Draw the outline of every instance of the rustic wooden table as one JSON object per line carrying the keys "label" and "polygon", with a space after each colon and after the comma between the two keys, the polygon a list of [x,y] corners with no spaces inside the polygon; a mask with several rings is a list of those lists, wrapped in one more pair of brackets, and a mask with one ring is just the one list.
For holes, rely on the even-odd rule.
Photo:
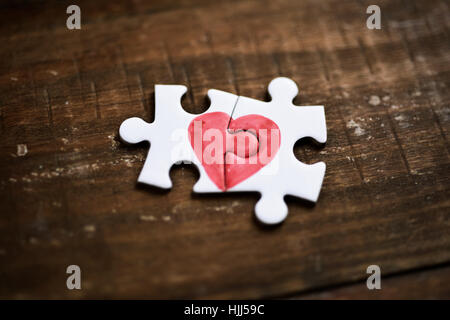
{"label": "rustic wooden table", "polygon": [[[0,298],[450,298],[450,170],[448,137],[450,133],[450,81],[449,0],[381,1],[382,30],[366,29],[366,7],[374,1],[311,0],[219,1],[194,0],[190,1],[76,1],[81,9],[81,30],[66,29],[68,1],[13,1],[1,4],[0,97]],[[279,75],[292,77],[301,87],[296,105],[325,105],[329,142],[322,148],[303,140],[297,143],[294,151],[298,159],[309,164],[324,160],[328,166],[319,201],[316,205],[288,197],[289,216],[282,225],[272,228],[261,227],[252,215],[258,194],[194,195],[191,190],[199,174],[190,166],[173,167],[171,175],[175,187],[169,192],[136,184],[149,145],[125,146],[118,138],[118,128],[123,120],[134,115],[152,121],[154,113],[154,83],[186,84],[189,88],[182,107],[197,114],[207,108],[206,91],[213,88],[265,100],[268,81]],[[367,265],[380,265],[383,289],[370,291],[366,289]],[[82,290],[66,289],[67,265],[79,265],[82,271]]]}

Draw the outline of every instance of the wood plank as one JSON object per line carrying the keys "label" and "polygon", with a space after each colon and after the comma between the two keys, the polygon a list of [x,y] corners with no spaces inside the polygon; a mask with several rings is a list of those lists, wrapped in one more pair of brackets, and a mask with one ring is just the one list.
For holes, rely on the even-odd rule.
{"label": "wood plank", "polygon": [[[14,1],[1,5],[0,53],[0,298],[253,298],[286,296],[313,289],[365,279],[366,266],[377,263],[387,275],[450,261],[449,93],[450,73],[449,9],[447,1],[381,1],[383,30],[368,30],[365,26],[368,1],[292,1],[286,0],[141,2],[117,1],[78,1],[82,11],[82,31],[68,31],[65,26],[65,4],[58,1]],[[279,75],[291,77],[299,84],[301,94],[295,101],[298,105],[325,104],[329,139],[323,148],[302,139],[293,150],[299,160],[309,163],[325,160],[328,168],[319,201],[315,206],[297,199],[287,198],[290,212],[285,224],[271,229],[260,226],[252,216],[258,194],[200,196],[191,193],[199,174],[190,166],[176,167],[170,172],[175,186],[170,192],[135,184],[149,145],[126,146],[118,140],[118,127],[123,120],[134,115],[152,121],[154,113],[153,84],[158,83],[186,84],[190,89],[182,103],[185,110],[198,113],[207,110],[206,91],[214,88],[265,100],[268,81]],[[66,267],[72,263],[82,267],[83,291],[66,290]],[[18,145],[27,145],[27,154],[18,156]]]}

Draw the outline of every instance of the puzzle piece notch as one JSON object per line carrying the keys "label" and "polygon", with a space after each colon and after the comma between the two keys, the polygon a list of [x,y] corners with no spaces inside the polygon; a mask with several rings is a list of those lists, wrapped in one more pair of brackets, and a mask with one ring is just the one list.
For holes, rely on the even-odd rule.
{"label": "puzzle piece notch", "polygon": [[288,214],[288,208],[284,200],[285,195],[290,195],[316,202],[320,192],[326,168],[325,163],[321,162],[310,165],[301,162],[296,159],[293,152],[294,145],[300,138],[311,137],[321,143],[325,143],[327,138],[324,106],[295,106],[292,101],[298,95],[298,87],[291,79],[280,77],[271,81],[267,90],[273,99],[269,102],[265,102],[245,97],[240,97],[232,115],[235,118],[256,114],[272,119],[281,129],[281,142],[279,151],[273,160],[254,175],[229,190],[231,192],[256,191],[260,193],[261,197],[255,207],[255,214],[260,221],[266,224],[276,224],[282,222]]}
{"label": "puzzle piece notch", "polygon": [[226,153],[230,153],[235,155],[240,158],[248,158],[254,156],[258,151],[258,138],[252,133],[244,130],[240,131],[231,131],[225,130],[225,149],[224,158]]}

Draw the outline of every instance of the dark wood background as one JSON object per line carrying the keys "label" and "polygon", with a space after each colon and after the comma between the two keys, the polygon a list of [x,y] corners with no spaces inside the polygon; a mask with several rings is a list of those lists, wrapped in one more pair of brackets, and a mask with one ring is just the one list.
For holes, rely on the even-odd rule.
{"label": "dark wood background", "polygon": [[[0,298],[450,298],[450,233],[449,90],[450,80],[449,1],[433,0],[376,1],[382,12],[382,30],[366,29],[366,7],[375,1],[312,0],[218,1],[195,0],[161,1],[75,1],[81,7],[82,29],[69,31],[66,27],[68,1],[15,1],[0,3]],[[267,83],[279,74],[293,78],[301,89],[295,104],[325,104],[329,142],[321,148],[303,140],[296,145],[295,154],[302,162],[326,161],[327,170],[320,198],[316,205],[288,197],[289,215],[283,224],[274,228],[261,227],[252,216],[258,194],[194,195],[191,190],[199,174],[190,166],[176,167],[170,172],[175,186],[169,193],[135,184],[149,145],[126,146],[118,140],[118,128],[123,120],[134,115],[152,121],[154,112],[153,84],[157,83],[185,84],[190,88],[182,104],[187,111],[198,113],[207,109],[206,91],[213,88],[265,100]],[[382,291],[368,291],[365,285],[367,265],[378,264],[382,272]],[[82,290],[67,290],[65,268],[74,263],[82,269]]]}

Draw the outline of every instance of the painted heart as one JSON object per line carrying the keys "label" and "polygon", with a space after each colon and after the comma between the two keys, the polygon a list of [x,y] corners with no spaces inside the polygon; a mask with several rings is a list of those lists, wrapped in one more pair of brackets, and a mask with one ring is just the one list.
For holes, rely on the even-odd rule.
{"label": "painted heart", "polygon": [[224,112],[211,112],[199,116],[192,120],[188,128],[189,138],[192,147],[197,157],[202,164],[207,174],[217,187],[223,191],[231,188],[248,178],[272,161],[279,149],[281,138],[278,126],[271,120],[263,116],[254,114],[232,119]]}

